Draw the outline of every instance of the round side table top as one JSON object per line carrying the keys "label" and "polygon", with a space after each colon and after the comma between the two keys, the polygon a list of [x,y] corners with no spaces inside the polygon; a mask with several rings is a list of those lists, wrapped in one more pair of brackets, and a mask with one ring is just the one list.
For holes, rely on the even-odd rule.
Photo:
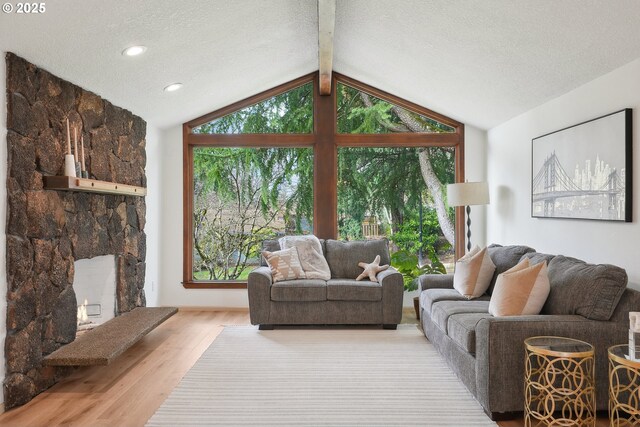
{"label": "round side table top", "polygon": [[592,345],[586,342],[579,340],[565,337],[545,336],[528,337],[524,342],[526,348],[534,353],[560,357],[587,357],[594,355],[594,349]]}
{"label": "round side table top", "polygon": [[628,358],[629,353],[627,344],[622,344],[609,347],[608,352],[610,359],[620,364],[633,368],[640,369],[640,360],[633,360]]}

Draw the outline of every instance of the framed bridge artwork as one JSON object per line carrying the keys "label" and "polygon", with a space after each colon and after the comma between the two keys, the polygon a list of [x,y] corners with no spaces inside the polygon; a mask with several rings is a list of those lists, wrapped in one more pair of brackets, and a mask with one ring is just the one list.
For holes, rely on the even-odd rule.
{"label": "framed bridge artwork", "polygon": [[532,217],[547,218],[564,218],[632,222],[632,109],[625,109],[532,139]]}

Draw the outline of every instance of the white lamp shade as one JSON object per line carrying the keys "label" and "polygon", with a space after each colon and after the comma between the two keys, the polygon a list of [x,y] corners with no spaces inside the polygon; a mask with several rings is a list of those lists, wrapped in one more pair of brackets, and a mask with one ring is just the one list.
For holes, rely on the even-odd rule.
{"label": "white lamp shade", "polygon": [[481,205],[489,204],[490,199],[489,197],[488,182],[464,182],[466,183],[447,184],[447,197],[449,206],[458,206]]}

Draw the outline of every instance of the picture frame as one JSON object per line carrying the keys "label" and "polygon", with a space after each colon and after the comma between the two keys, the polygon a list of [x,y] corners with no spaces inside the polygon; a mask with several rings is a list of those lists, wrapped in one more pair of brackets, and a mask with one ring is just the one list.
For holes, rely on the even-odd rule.
{"label": "picture frame", "polygon": [[632,222],[632,109],[628,108],[546,134],[532,139],[531,200],[531,216],[535,218],[557,218],[628,222]]}

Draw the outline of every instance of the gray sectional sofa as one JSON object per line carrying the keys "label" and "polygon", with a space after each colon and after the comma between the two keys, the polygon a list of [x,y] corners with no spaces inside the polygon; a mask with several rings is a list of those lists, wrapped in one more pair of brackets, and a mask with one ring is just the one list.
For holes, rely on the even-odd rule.
{"label": "gray sectional sofa", "polygon": [[[381,325],[387,329],[395,329],[402,319],[403,287],[403,276],[392,268],[379,273],[377,283],[366,280],[356,281],[355,278],[364,270],[357,266],[359,262],[372,262],[377,254],[381,256],[380,265],[389,264],[390,260],[387,239],[344,242],[335,240],[320,240],[325,258],[331,271],[331,279],[327,281],[323,280],[299,279],[273,283],[269,267],[265,266],[258,267],[248,275],[248,292],[251,324],[260,325],[260,329],[269,329],[276,325],[374,324]],[[263,250],[274,251],[280,249],[277,239],[263,242]]]}
{"label": "gray sectional sofa", "polygon": [[[467,300],[453,289],[453,275],[425,275],[420,278],[420,306],[422,327],[425,335],[434,345],[460,379],[493,420],[511,418],[524,410],[524,339],[533,336],[546,335],[576,338],[594,345],[596,366],[596,402],[598,410],[606,410],[608,402],[608,368],[607,347],[628,342],[629,311],[640,311],[640,293],[627,288],[627,275],[623,269],[610,265],[594,265],[572,258],[538,253],[526,246],[507,246],[493,245],[487,250],[497,268],[488,293],[477,299]],[[494,317],[487,313],[491,291],[498,275],[515,265],[522,257],[529,257],[534,263],[547,259],[551,291],[540,315],[504,317]]]}

